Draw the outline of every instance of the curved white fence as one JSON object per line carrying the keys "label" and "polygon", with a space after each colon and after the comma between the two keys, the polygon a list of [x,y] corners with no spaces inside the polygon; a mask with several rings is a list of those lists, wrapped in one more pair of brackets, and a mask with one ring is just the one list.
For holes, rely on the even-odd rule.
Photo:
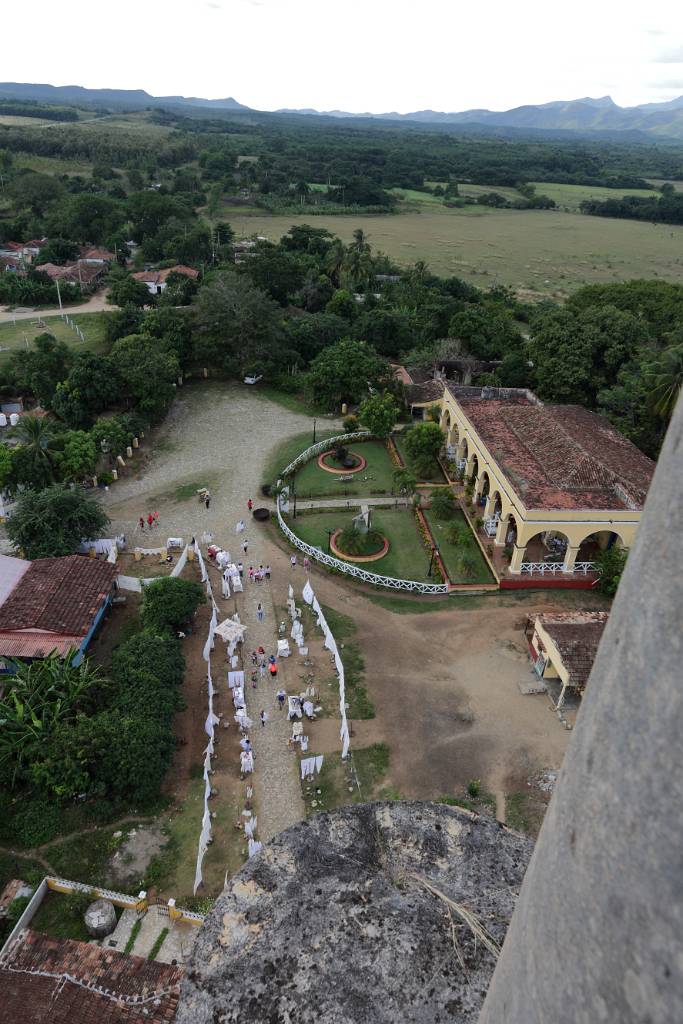
{"label": "curved white fence", "polygon": [[341,442],[351,442],[357,440],[367,440],[371,439],[373,435],[370,431],[358,431],[331,437],[317,443],[305,450],[283,470],[280,476],[285,477],[290,475],[316,455],[331,449],[337,444]]}
{"label": "curved white fence", "polygon": [[305,542],[294,533],[284,521],[280,507],[280,496],[278,495],[276,504],[278,523],[283,533],[294,546],[318,562],[331,568],[343,574],[373,585],[395,590],[407,591],[423,594],[448,594],[448,584],[434,584],[389,577],[370,572],[356,565],[340,560]]}

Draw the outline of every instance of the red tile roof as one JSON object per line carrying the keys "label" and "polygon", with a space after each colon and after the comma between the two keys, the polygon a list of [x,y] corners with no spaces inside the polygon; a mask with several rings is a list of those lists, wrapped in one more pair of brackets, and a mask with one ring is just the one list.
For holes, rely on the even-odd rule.
{"label": "red tile roof", "polygon": [[609,617],[608,612],[570,612],[566,613],[544,613],[536,617],[559,651],[563,663],[569,674],[569,684],[582,691],[590,674],[600,641]]}
{"label": "red tile roof", "polygon": [[152,270],[136,272],[131,276],[136,280],[146,283],[158,284],[165,283],[169,275],[175,273],[182,274],[191,278],[196,279],[200,276],[198,271],[183,265],[176,265],[169,268],[165,268],[161,270]]}
{"label": "red tile roof", "polygon": [[642,509],[655,467],[654,462],[614,429],[605,418],[576,405],[549,405],[535,404],[524,398],[495,399],[467,398],[454,396],[484,444],[499,464],[528,509],[584,509],[607,510]]}
{"label": "red tile roof", "polygon": [[82,246],[80,250],[81,259],[86,260],[98,260],[113,261],[115,258],[115,254],[104,248]]}
{"label": "red tile roof", "polygon": [[65,939],[56,939],[26,929],[0,959],[0,1024],[144,1024],[167,1024],[175,1019],[183,967],[159,963],[92,944]]}
{"label": "red tile roof", "polygon": [[0,607],[0,655],[19,657],[44,656],[54,648],[63,654],[73,647],[78,647],[87,634],[97,613],[110,592],[118,571],[115,565],[78,555],[35,560]]}

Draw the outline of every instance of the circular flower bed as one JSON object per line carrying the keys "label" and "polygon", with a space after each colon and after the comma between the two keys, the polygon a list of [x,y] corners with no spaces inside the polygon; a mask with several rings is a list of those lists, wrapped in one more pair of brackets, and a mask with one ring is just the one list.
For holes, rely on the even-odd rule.
{"label": "circular flower bed", "polygon": [[359,472],[366,468],[367,462],[363,456],[352,452],[347,453],[349,460],[352,460],[350,466],[340,466],[337,461],[337,465],[333,465],[336,458],[335,451],[330,451],[319,455],[317,462],[319,467],[327,472],[347,475]]}
{"label": "circular flower bed", "polygon": [[[373,531],[368,535],[371,539],[368,546],[369,550],[362,554],[354,554],[348,553],[341,548],[338,543],[340,536],[344,531],[338,528],[330,537],[330,549],[334,555],[348,561],[361,563],[377,561],[384,557],[389,551],[389,540],[377,531]],[[376,538],[377,544],[373,551],[373,542]]]}

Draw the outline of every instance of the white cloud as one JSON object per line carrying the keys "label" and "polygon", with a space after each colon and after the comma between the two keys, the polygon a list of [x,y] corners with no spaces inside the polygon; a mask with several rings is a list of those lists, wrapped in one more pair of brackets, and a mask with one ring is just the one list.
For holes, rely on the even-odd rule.
{"label": "white cloud", "polygon": [[[618,6],[593,0],[574,0],[571,9],[537,0],[512,5],[508,0],[490,0],[485,7],[446,0],[355,0],[208,0],[196,5],[183,0],[165,0],[162,5],[119,0],[113,17],[93,19],[92,0],[70,0],[68,19],[55,0],[25,0],[20,4],[3,4],[3,80],[26,81],[29,76],[55,84],[80,84],[91,87],[143,88],[155,95],[180,94],[217,98],[230,95],[259,109],[306,106],[373,111],[489,107],[494,109],[606,93],[606,81],[616,102],[628,105],[659,98],[652,85],[654,65],[683,59],[683,16],[679,0],[661,0],[656,9],[643,12],[640,0],[622,0]],[[20,40],[31,39],[29,63]],[[662,99],[670,86],[660,85]]]}

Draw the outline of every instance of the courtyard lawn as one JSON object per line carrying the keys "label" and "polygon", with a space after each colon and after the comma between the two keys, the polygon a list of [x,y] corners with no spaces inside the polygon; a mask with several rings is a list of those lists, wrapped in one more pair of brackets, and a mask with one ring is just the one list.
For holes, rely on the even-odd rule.
{"label": "courtyard lawn", "polygon": [[444,475],[437,461],[433,460],[432,468],[430,472],[426,474],[419,474],[415,468],[413,461],[406,448],[404,437],[399,433],[393,435],[393,439],[406,468],[414,474],[419,482],[427,482],[444,483]]}
{"label": "courtyard lawn", "polygon": [[[423,510],[424,514],[449,576],[452,583],[457,584],[489,584],[495,582],[493,577],[463,515],[459,510],[455,510],[452,518],[448,520],[440,520],[429,511]],[[463,552],[463,548],[473,555],[477,563],[473,566],[471,574],[465,575],[459,567],[459,557]],[[460,525],[467,540],[466,544],[454,544],[449,540],[447,535],[450,528],[455,523]]]}
{"label": "courtyard lawn", "polygon": [[296,475],[296,487],[297,497],[301,500],[323,496],[372,495],[382,495],[392,493],[393,475],[396,468],[390,458],[385,444],[379,441],[350,443],[349,450],[355,454],[361,455],[368,461],[365,469],[352,475],[352,479],[346,483],[340,482],[341,474],[327,472],[319,467],[316,458],[308,462]]}
{"label": "courtyard lawn", "polygon": [[[382,558],[371,563],[351,563],[361,565],[370,572],[391,577],[430,583],[428,572],[430,557],[419,536],[413,514],[409,511],[374,509],[372,515],[372,527],[386,536],[390,544],[390,551]],[[327,529],[345,528],[358,509],[343,509],[299,515],[296,520],[289,516],[288,523],[295,533],[306,542],[327,552],[328,540]]]}

